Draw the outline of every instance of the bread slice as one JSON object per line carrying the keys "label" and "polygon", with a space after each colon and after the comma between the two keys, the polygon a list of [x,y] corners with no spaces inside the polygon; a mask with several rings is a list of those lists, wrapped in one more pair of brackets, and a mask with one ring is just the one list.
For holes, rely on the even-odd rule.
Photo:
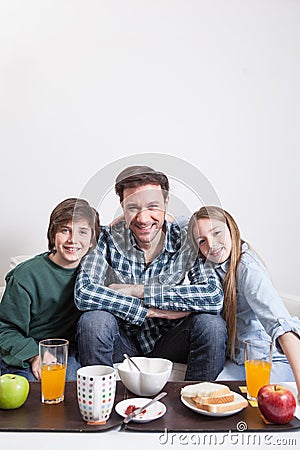
{"label": "bread slice", "polygon": [[207,382],[201,382],[203,383],[198,383],[191,385],[184,386],[181,390],[181,395],[185,397],[196,399],[200,402],[200,399],[205,398],[219,397],[230,393],[229,387],[222,384]]}
{"label": "bread slice", "polygon": [[217,404],[229,403],[233,401],[234,401],[234,393],[232,392],[226,394],[214,397],[202,397],[196,396],[198,397],[192,397],[193,401],[198,404],[202,405]]}
{"label": "bread slice", "polygon": [[203,404],[196,403],[197,408],[206,411],[214,413],[221,413],[233,411],[241,409],[247,407],[248,403],[248,401],[242,397],[238,395],[234,395],[234,399],[232,402],[219,404]]}

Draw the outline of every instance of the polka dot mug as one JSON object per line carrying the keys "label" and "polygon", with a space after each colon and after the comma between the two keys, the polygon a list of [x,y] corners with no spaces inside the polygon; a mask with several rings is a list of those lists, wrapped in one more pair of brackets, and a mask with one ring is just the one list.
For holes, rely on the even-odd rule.
{"label": "polka dot mug", "polygon": [[101,365],[94,365],[80,368],[77,372],[77,396],[80,412],[84,421],[85,421],[89,424],[105,424],[109,418],[113,407],[116,388],[116,371],[113,367]]}

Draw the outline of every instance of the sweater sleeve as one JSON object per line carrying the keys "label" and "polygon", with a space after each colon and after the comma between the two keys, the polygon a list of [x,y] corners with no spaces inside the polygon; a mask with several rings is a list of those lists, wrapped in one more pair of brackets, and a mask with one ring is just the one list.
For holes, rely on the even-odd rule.
{"label": "sweater sleeve", "polygon": [[28,337],[29,333],[31,304],[31,299],[27,291],[11,276],[6,280],[7,284],[0,306],[0,354],[2,358],[7,364],[25,368],[29,366],[27,360],[34,356],[38,355],[38,345],[33,338]]}

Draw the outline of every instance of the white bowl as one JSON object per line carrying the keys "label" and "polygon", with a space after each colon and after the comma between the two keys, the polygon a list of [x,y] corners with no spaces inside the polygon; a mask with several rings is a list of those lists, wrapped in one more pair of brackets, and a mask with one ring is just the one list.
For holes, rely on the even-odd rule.
{"label": "white bowl", "polygon": [[132,357],[132,360],[137,364],[141,371],[140,373],[126,358],[118,367],[118,370],[121,380],[126,387],[128,389],[133,393],[140,396],[151,396],[156,394],[162,390],[169,378],[172,370],[173,364],[172,362],[166,359],[160,358]]}

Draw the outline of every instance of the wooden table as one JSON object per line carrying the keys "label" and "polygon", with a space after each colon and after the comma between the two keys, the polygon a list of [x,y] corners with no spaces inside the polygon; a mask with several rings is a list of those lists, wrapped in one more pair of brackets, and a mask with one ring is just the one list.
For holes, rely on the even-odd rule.
{"label": "wooden table", "polygon": [[[198,414],[186,407],[180,400],[180,389],[188,382],[168,382],[164,388],[168,395],[161,400],[167,407],[167,413],[161,418],[148,423],[139,423],[131,422],[121,431],[152,432],[162,433],[167,432],[206,432],[210,433],[247,431],[252,432],[271,432],[296,431],[300,429],[300,421],[294,418],[290,424],[282,425],[268,425],[264,423],[260,416],[258,408],[248,407],[235,415],[224,417],[210,417]],[[114,410],[106,425],[87,425],[82,419],[78,408],[76,394],[76,382],[66,382],[65,401],[57,405],[45,405],[40,402],[40,382],[31,382],[29,395],[27,400],[21,408],[14,410],[0,410],[0,431],[61,432],[99,432],[120,429],[121,418]],[[118,380],[115,404],[126,398],[135,397]],[[245,382],[235,381],[221,381],[226,384],[234,391],[239,392],[239,386]],[[241,423],[245,424],[242,428]]]}

